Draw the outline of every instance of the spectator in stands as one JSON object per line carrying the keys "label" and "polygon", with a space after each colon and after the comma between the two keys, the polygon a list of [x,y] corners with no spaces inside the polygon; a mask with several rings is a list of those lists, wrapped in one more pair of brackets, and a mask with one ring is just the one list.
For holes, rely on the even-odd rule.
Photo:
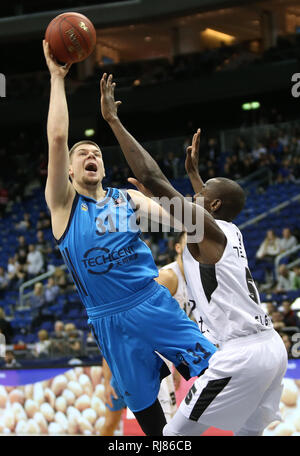
{"label": "spectator in stands", "polygon": [[17,260],[20,265],[25,265],[27,261],[27,257],[29,249],[28,250],[28,245],[24,236],[22,235],[18,237],[18,245],[16,250],[17,256]]}
{"label": "spectator in stands", "polygon": [[37,240],[36,244],[36,249],[42,253],[44,262],[46,265],[47,260],[47,256],[51,254],[52,252],[52,248],[51,243],[44,238],[44,231],[40,230],[38,230],[36,234]]}
{"label": "spectator in stands", "polygon": [[27,278],[27,274],[23,267],[24,266],[20,264],[18,260],[18,254],[17,254],[13,257],[9,258],[8,263],[7,271],[10,282],[10,286],[15,289],[18,289],[21,285]]}
{"label": "spectator in stands", "polygon": [[280,250],[280,241],[273,230],[268,230],[265,238],[261,244],[256,254],[256,258],[258,259],[262,259],[265,261],[269,261],[273,263],[277,255],[279,254]]}
{"label": "spectator in stands", "polygon": [[55,322],[54,326],[54,330],[55,331],[50,334],[51,344],[51,354],[55,356],[61,356],[65,355],[67,351],[67,347],[66,340],[67,335],[65,331],[65,326],[63,322],[59,320]]}
{"label": "spectator in stands", "polygon": [[279,183],[288,182],[292,180],[292,173],[291,164],[290,160],[286,159],[284,160],[282,160],[282,162],[279,168],[277,179],[278,184]]}
{"label": "spectator in stands", "polygon": [[4,184],[2,180],[0,180],[0,219],[4,217],[3,216],[6,210],[9,200],[9,194],[7,189],[6,189]]}
{"label": "spectator in stands", "polygon": [[6,272],[4,268],[0,266],[0,297],[3,297],[3,292],[5,292],[9,287],[10,281],[9,277],[8,272]]}
{"label": "spectator in stands", "polygon": [[60,339],[65,337],[66,335],[65,330],[65,326],[63,322],[59,320],[57,320],[54,325],[54,331],[51,335],[52,338],[56,338]]}
{"label": "spectator in stands", "polygon": [[28,213],[24,213],[23,218],[21,221],[15,224],[15,227],[17,231],[27,231],[31,229],[32,225],[30,219],[30,214]]}
{"label": "spectator in stands", "polygon": [[273,312],[271,317],[274,328],[276,331],[280,331],[281,329],[285,327],[285,325],[283,319],[284,319],[283,314],[279,311],[275,310],[277,311]]}
{"label": "spectator in stands", "polygon": [[5,357],[5,363],[3,367],[6,368],[14,368],[21,367],[21,364],[17,362],[13,351],[11,350],[6,350]]}
{"label": "spectator in stands", "polygon": [[56,285],[53,277],[49,277],[45,289],[44,293],[45,295],[45,300],[48,305],[54,304],[55,300],[59,294],[60,293],[60,289],[58,285]]}
{"label": "spectator in stands", "polygon": [[268,301],[266,304],[266,310],[268,315],[271,316],[272,316],[273,312],[277,310],[273,302],[272,301]]}
{"label": "spectator in stands", "polygon": [[6,344],[10,344],[13,336],[14,334],[14,332],[10,322],[6,319],[6,316],[4,311],[0,306],[0,331],[5,337]]}
{"label": "spectator in stands", "polygon": [[57,267],[53,275],[54,280],[55,284],[59,286],[61,292],[64,292],[68,287],[68,282],[66,276],[65,271],[59,267]]}
{"label": "spectator in stands", "polygon": [[278,267],[278,276],[277,283],[276,287],[274,291],[276,293],[283,293],[289,291],[293,289],[293,285],[294,273],[288,269],[286,265],[283,264]]}
{"label": "spectator in stands", "polygon": [[42,358],[43,357],[48,357],[49,355],[51,342],[49,338],[48,332],[44,329],[43,329],[38,332],[38,337],[39,341],[35,344],[32,354],[36,357]]}
{"label": "spectator in stands", "polygon": [[65,330],[67,338],[68,352],[71,355],[76,357],[77,356],[81,356],[82,354],[83,349],[82,344],[82,335],[81,331],[79,331],[73,323],[67,323],[65,326]]}
{"label": "spectator in stands", "polygon": [[94,336],[92,332],[93,331],[89,331],[86,338],[86,343],[89,344],[93,345],[96,344],[96,341]]}
{"label": "spectator in stands", "polygon": [[36,247],[34,244],[30,244],[29,247],[29,251],[27,257],[27,270],[29,277],[34,277],[43,272],[44,265],[44,261],[43,257],[41,253]]}
{"label": "spectator in stands", "polygon": [[282,238],[280,238],[280,254],[285,252],[288,250],[289,250],[297,245],[297,241],[296,237],[292,235],[290,228],[284,228],[282,231]]}
{"label": "spectator in stands", "polygon": [[291,359],[293,357],[292,354],[292,343],[289,335],[284,333],[279,333],[283,341],[287,351],[288,359]]}
{"label": "spectator in stands", "polygon": [[35,283],[34,288],[33,295],[29,296],[29,304],[32,310],[31,314],[33,318],[31,326],[31,329],[34,329],[41,324],[42,319],[43,321],[42,314],[42,310],[46,303],[45,298],[44,291],[44,287],[42,283],[43,282],[39,282]]}
{"label": "spectator in stands", "polygon": [[291,302],[288,300],[284,300],[282,303],[283,310],[282,311],[283,317],[283,321],[286,327],[287,326],[296,326],[300,328],[300,321],[298,317],[296,312],[291,309]]}
{"label": "spectator in stands", "polygon": [[9,280],[13,280],[16,274],[18,262],[17,261],[17,255],[13,256],[15,257],[9,257],[8,260],[7,268],[7,272],[9,279]]}
{"label": "spectator in stands", "polygon": [[265,282],[272,286],[275,280],[274,267],[274,262],[276,257],[280,251],[280,246],[279,239],[273,230],[268,230],[265,238],[261,244],[256,254],[256,260],[264,263],[265,273]]}
{"label": "spectator in stands", "polygon": [[263,156],[267,154],[267,150],[265,146],[264,146],[262,142],[259,142],[254,150],[252,150],[252,157],[256,160],[260,160],[262,157]]}
{"label": "spectator in stands", "polygon": [[294,275],[295,273],[293,280],[293,289],[296,290],[300,290],[300,266],[296,266],[294,269]]}
{"label": "spectator in stands", "polygon": [[49,215],[44,211],[40,211],[36,226],[37,230],[43,230],[47,229],[51,227],[51,220]]}

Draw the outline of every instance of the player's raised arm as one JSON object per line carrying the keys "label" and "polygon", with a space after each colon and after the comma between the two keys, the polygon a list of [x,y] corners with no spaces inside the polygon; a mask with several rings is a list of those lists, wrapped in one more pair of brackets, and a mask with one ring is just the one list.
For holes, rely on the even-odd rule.
{"label": "player's raised arm", "polygon": [[46,201],[51,211],[62,206],[66,205],[68,198],[73,190],[69,178],[69,173],[68,136],[69,121],[67,104],[65,90],[64,79],[70,67],[70,63],[62,66],[57,63],[51,54],[48,43],[44,40],[43,45],[44,53],[47,65],[50,71],[51,79],[50,99],[47,126],[47,132],[49,152],[48,163],[48,175],[45,192]]}
{"label": "player's raised arm", "polygon": [[201,129],[198,129],[194,135],[192,141],[192,145],[187,147],[186,153],[185,168],[188,175],[191,183],[193,187],[195,194],[200,193],[204,185],[199,173],[199,153],[200,141]]}
{"label": "player's raised arm", "polygon": [[[226,244],[226,239],[224,234],[215,221],[211,214],[200,205],[189,202],[175,189],[164,175],[156,162],[151,156],[135,139],[125,128],[120,121],[117,112],[121,101],[115,101],[114,95],[115,83],[112,82],[112,74],[108,78],[105,73],[100,81],[101,99],[101,109],[103,117],[109,124],[113,131],[118,141],[128,163],[133,172],[139,181],[157,197],[166,197],[161,199],[161,205],[177,219],[179,214],[179,221],[184,223],[188,236],[188,242],[193,244],[193,254],[194,258],[200,260],[199,249],[201,243],[201,258],[202,262],[213,263],[217,262],[221,257]],[[179,212],[175,210],[176,204],[169,204],[175,198],[180,205]],[[191,237],[198,240],[191,241]],[[197,229],[200,233],[194,233]],[[205,236],[201,237],[204,231]],[[185,223],[188,219],[189,224]]]}

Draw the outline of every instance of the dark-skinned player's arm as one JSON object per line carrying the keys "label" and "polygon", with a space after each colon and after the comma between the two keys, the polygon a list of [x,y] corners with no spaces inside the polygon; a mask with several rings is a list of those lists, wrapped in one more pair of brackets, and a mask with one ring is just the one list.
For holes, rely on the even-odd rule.
{"label": "dark-skinned player's arm", "polygon": [[[120,121],[117,112],[121,101],[115,101],[114,95],[115,83],[112,82],[112,74],[108,78],[105,73],[100,81],[101,99],[101,109],[103,117],[109,124],[114,134],[118,141],[128,163],[131,169],[140,183],[150,190],[155,197],[166,197],[165,201],[161,200],[161,206],[168,210],[175,219],[177,215],[174,211],[174,206],[170,205],[170,200],[175,197],[180,201],[180,217],[182,222],[187,215],[194,225],[199,219],[204,221],[204,238],[198,242],[194,242],[188,241],[190,251],[194,258],[199,261],[213,264],[221,258],[226,244],[226,239],[224,234],[217,224],[212,216],[201,206],[189,202],[175,189],[164,175],[155,161],[151,156],[135,139],[125,128]],[[190,226],[185,225],[188,235],[193,233]]]}
{"label": "dark-skinned player's arm", "polygon": [[199,173],[199,153],[200,141],[201,129],[198,129],[196,133],[193,136],[192,145],[187,147],[186,153],[185,168],[193,188],[195,194],[198,194],[202,189],[204,185]]}
{"label": "dark-skinned player's arm", "polygon": [[51,211],[64,206],[66,203],[71,192],[75,192],[69,180],[69,163],[68,138],[69,118],[65,90],[65,84],[64,79],[70,68],[70,64],[62,66],[57,63],[51,54],[48,43],[44,39],[43,47],[45,58],[50,74],[51,85],[47,127],[47,132],[49,152],[48,163],[48,174],[45,192],[46,201],[48,206]]}

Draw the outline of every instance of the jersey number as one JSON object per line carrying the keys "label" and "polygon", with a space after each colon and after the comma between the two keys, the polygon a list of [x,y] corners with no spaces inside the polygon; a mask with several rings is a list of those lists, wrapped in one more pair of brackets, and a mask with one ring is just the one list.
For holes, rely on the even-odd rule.
{"label": "jersey number", "polygon": [[254,281],[251,274],[250,270],[246,267],[245,269],[246,273],[246,281],[249,293],[249,297],[257,304],[259,305],[259,298],[258,300],[257,292]]}

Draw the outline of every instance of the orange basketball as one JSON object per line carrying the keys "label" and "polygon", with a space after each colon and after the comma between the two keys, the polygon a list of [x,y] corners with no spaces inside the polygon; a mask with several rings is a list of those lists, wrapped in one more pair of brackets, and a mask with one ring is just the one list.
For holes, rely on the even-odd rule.
{"label": "orange basketball", "polygon": [[79,13],[73,12],[69,12],[58,15],[50,22],[45,33],[45,39],[49,44],[50,49],[54,57],[61,63],[70,63],[79,62],[87,58],[93,52],[96,42],[96,31],[91,21],[85,16]]}

